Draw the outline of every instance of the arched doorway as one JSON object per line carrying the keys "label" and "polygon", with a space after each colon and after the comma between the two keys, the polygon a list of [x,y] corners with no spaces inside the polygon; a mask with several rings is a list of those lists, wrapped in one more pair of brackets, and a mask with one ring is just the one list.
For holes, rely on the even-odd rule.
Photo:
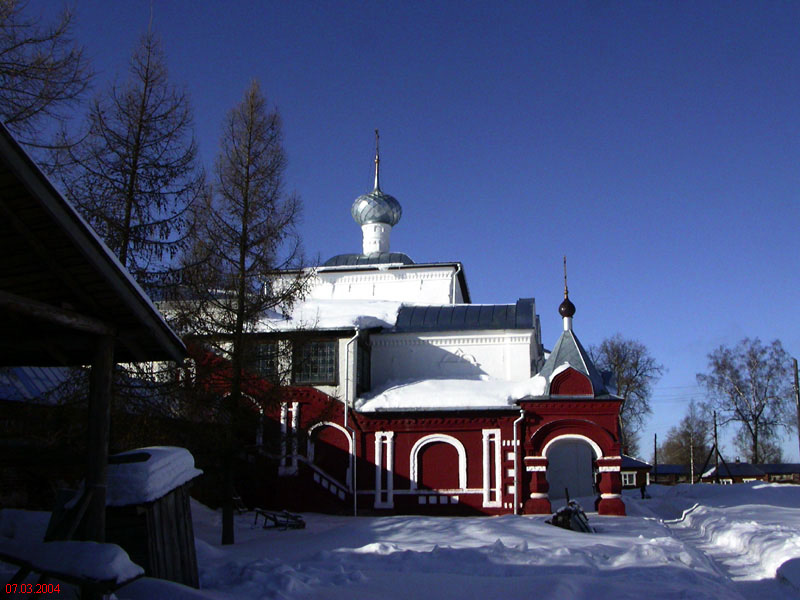
{"label": "arched doorway", "polygon": [[343,486],[350,486],[350,454],[351,440],[346,430],[335,424],[329,423],[317,425],[310,433],[310,459],[320,470]]}
{"label": "arched doorway", "polygon": [[[585,498],[593,498],[596,494],[594,479],[595,458],[599,456],[598,451],[590,441],[582,436],[566,435],[556,438],[548,443],[544,450],[544,454],[548,459],[546,476],[549,486],[549,497],[553,510],[563,506],[568,491],[570,499]],[[591,508],[591,504],[583,509]]]}

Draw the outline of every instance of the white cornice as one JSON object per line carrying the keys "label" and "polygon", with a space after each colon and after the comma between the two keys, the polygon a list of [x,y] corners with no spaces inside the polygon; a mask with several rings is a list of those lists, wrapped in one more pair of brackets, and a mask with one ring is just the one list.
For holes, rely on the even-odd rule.
{"label": "white cornice", "polygon": [[427,345],[440,347],[445,346],[480,345],[499,345],[512,344],[529,345],[533,335],[533,330],[529,333],[523,334],[516,333],[512,334],[483,333],[471,335],[453,331],[453,335],[442,334],[437,336],[413,334],[380,334],[372,336],[371,343],[373,347],[393,347],[404,346]]}

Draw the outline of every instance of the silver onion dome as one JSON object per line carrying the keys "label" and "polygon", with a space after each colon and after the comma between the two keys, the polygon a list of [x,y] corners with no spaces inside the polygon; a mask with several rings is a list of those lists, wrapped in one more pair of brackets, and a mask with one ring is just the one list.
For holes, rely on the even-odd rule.
{"label": "silver onion dome", "polygon": [[383,223],[392,226],[396,225],[399,221],[402,215],[402,209],[398,201],[392,196],[384,193],[377,187],[373,192],[359,196],[354,202],[351,208],[351,213],[354,219],[360,226],[369,223]]}
{"label": "silver onion dome", "polygon": [[402,215],[402,207],[396,198],[381,191],[379,179],[379,167],[380,163],[378,142],[380,138],[376,129],[375,183],[373,191],[356,198],[351,208],[351,213],[358,226],[371,223],[381,223],[393,226],[398,223]]}

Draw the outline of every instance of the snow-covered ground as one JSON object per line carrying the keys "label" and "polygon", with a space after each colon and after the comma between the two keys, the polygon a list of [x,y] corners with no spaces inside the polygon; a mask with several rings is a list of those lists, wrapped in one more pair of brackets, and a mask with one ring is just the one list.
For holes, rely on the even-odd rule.
{"label": "snow-covered ground", "polygon": [[[193,507],[201,585],[201,591],[149,579],[136,581],[116,593],[120,600],[258,599],[262,598],[335,600],[452,598],[631,599],[800,599],[800,487],[751,483],[734,486],[704,485],[648,488],[653,498],[641,500],[637,493],[625,496],[629,517],[603,517],[588,513],[596,534],[575,533],[544,524],[544,517],[444,518],[410,516],[396,517],[347,517],[306,514],[305,530],[275,531],[253,526],[253,515],[238,516],[235,546],[219,546],[221,515],[195,503]],[[16,529],[35,530],[36,515],[3,510],[0,534],[13,537]]]}

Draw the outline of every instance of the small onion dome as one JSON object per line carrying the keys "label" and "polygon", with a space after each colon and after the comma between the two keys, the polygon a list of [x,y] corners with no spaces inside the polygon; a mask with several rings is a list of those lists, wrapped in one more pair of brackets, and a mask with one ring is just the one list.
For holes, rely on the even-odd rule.
{"label": "small onion dome", "polygon": [[359,226],[371,223],[381,223],[395,226],[399,221],[402,215],[402,209],[400,204],[396,198],[383,192],[377,187],[372,192],[359,196],[354,202],[351,209],[351,213],[354,219]]}
{"label": "small onion dome", "polygon": [[558,311],[561,316],[571,318],[574,316],[576,309],[574,304],[565,295],[565,298],[558,308]]}

